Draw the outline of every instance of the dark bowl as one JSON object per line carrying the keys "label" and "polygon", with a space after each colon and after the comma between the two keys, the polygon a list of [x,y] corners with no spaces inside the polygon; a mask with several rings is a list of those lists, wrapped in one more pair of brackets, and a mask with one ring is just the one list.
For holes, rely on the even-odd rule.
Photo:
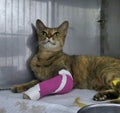
{"label": "dark bowl", "polygon": [[77,113],[120,113],[120,104],[92,104],[94,105],[89,105],[84,107],[80,109]]}

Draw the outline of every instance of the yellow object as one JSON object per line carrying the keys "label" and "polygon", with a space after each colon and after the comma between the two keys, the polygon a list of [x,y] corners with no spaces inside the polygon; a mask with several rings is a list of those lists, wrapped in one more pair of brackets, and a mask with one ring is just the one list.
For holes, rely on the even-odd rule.
{"label": "yellow object", "polygon": [[115,87],[116,86],[119,81],[120,83],[120,79],[116,79],[112,81],[112,85]]}
{"label": "yellow object", "polygon": [[78,97],[76,98],[75,99],[74,103],[81,108],[82,107],[86,106],[86,104],[80,102],[80,98]]}

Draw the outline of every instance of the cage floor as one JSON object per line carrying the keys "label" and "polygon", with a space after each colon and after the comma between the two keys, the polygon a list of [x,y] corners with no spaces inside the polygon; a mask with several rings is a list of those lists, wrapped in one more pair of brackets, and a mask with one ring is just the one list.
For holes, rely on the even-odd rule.
{"label": "cage floor", "polygon": [[5,113],[9,113],[13,112],[20,113],[26,112],[24,113],[31,113],[35,112],[46,113],[77,113],[77,111],[81,108],[74,103],[74,102],[77,97],[81,98],[80,99],[80,102],[86,104],[86,105],[98,103],[98,102],[93,101],[92,98],[93,96],[96,92],[92,90],[83,90],[75,89],[70,92],[66,94],[60,95],[52,95],[44,97],[37,101],[29,100],[22,99],[22,93],[18,94],[17,93],[13,93],[10,91],[0,91],[0,110],[4,113],[3,111],[5,111]]}

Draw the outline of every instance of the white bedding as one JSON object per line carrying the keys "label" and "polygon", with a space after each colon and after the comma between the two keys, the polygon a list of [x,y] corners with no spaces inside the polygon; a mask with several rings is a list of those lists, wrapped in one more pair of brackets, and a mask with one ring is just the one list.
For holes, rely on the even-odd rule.
{"label": "white bedding", "polygon": [[22,93],[20,94],[13,93],[10,91],[0,91],[0,113],[77,113],[77,112],[80,108],[74,102],[77,97],[80,97],[80,102],[81,102],[88,105],[98,103],[98,102],[93,101],[92,98],[93,96],[96,92],[92,90],[85,90],[75,89],[70,92],[66,94],[60,95],[52,95],[44,97],[37,101],[28,100],[22,99]]}

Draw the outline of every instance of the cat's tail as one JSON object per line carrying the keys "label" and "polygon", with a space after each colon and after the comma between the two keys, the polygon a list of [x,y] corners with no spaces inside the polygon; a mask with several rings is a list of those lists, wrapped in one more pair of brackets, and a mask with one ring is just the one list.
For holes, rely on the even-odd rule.
{"label": "cat's tail", "polygon": [[108,101],[108,103],[120,104],[120,96],[119,98]]}

